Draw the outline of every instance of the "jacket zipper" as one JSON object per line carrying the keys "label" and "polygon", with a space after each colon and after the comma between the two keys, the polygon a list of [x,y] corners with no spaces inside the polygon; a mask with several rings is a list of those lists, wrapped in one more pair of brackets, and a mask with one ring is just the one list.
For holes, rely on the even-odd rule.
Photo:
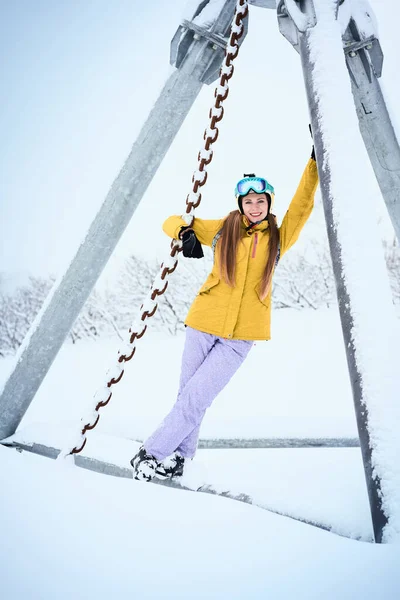
{"label": "jacket zipper", "polygon": [[258,241],[258,234],[259,233],[255,232],[254,242],[253,245],[252,258],[255,258],[256,254],[256,250]]}

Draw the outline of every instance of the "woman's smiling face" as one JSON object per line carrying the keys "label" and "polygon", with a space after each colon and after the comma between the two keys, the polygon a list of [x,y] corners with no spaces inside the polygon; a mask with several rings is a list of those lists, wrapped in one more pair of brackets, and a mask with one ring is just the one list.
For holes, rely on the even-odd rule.
{"label": "woman's smiling face", "polygon": [[242,206],[244,214],[250,222],[254,223],[255,222],[261,221],[267,216],[269,209],[269,204],[266,193],[259,194],[254,192],[250,192],[242,198]]}

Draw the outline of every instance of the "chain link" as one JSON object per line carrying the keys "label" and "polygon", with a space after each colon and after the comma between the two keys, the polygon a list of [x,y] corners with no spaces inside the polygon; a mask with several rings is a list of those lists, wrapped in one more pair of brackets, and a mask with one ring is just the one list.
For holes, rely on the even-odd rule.
{"label": "chain link", "polygon": [[[81,421],[82,428],[74,444],[60,453],[60,458],[80,453],[86,445],[87,439],[86,433],[96,427],[100,417],[99,409],[104,407],[110,402],[112,395],[112,387],[122,379],[124,372],[123,364],[130,361],[134,356],[136,349],[136,341],[142,338],[148,327],[144,322],[155,314],[158,306],[157,297],[164,294],[168,286],[167,276],[174,272],[178,264],[178,255],[182,248],[181,241],[173,240],[171,244],[171,251],[169,256],[161,265],[159,274],[154,281],[150,291],[139,310],[139,314],[129,330],[129,338],[126,344],[118,353],[117,364],[107,374],[107,383],[97,391],[94,397],[94,406]],[[234,71],[233,61],[238,54],[239,46],[238,42],[244,31],[243,21],[248,13],[248,0],[238,0],[236,6],[235,13],[231,28],[231,32],[224,59],[220,72],[220,79],[214,93],[215,101],[209,113],[210,122],[204,133],[204,146],[198,154],[198,167],[192,177],[192,190],[186,198],[186,214],[182,215],[188,226],[192,224],[194,217],[194,210],[200,205],[201,197],[199,190],[207,182],[207,172],[206,167],[211,163],[213,156],[212,145],[217,141],[219,133],[217,125],[223,118],[224,114],[223,102],[227,99],[229,91],[228,81],[232,78]]]}

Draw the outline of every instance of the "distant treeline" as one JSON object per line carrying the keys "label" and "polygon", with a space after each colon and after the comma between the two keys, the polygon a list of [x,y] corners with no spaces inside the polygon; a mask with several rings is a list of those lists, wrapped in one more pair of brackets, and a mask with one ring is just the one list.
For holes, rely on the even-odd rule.
{"label": "distant treeline", "polygon": [[[130,256],[126,261],[112,286],[102,289],[94,288],[69,334],[69,338],[73,343],[88,338],[95,340],[101,337],[114,335],[124,339],[128,330],[152,284],[154,278],[159,272],[159,263]],[[335,288],[330,255],[326,246],[311,244],[301,253],[292,251],[280,261],[274,277],[273,304],[275,308],[293,308],[298,309],[328,307],[336,303]],[[5,278],[0,274],[0,356],[14,353],[22,342],[28,330],[54,283],[54,279],[32,276],[25,285],[18,287],[11,293],[6,293]],[[167,292],[159,299],[159,307],[153,319],[152,328],[174,334],[184,329],[183,322],[192,301],[211,268],[212,256],[208,251],[203,261],[181,259],[178,269],[171,276]],[[386,260],[393,293],[393,300],[400,312],[400,252],[397,243],[384,243]],[[373,287],[373,274],[371,274],[371,284]]]}

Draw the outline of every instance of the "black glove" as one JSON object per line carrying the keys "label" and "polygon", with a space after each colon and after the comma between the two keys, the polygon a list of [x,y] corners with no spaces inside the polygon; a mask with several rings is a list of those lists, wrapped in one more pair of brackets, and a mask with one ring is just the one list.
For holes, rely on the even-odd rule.
{"label": "black glove", "polygon": [[178,237],[182,240],[182,246],[183,256],[189,258],[203,258],[204,254],[201,245],[194,232],[190,227],[182,227]]}
{"label": "black glove", "polygon": [[[312,160],[316,161],[315,150],[314,145],[312,146],[311,159],[314,159]],[[312,130],[311,125],[312,124],[309,124],[309,128],[311,137],[313,138]]]}

